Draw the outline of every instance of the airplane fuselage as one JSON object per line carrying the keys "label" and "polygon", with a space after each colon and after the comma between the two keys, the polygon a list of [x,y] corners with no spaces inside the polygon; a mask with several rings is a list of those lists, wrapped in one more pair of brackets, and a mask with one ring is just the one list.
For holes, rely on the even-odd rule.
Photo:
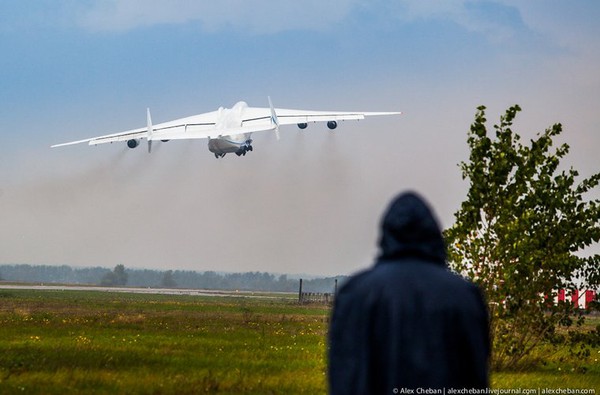
{"label": "airplane fuselage", "polygon": [[[235,153],[239,156],[244,155],[249,151],[252,151],[251,140],[251,133],[242,133],[230,135],[221,135],[215,138],[209,138],[208,143],[208,147],[210,152],[214,153],[217,158],[222,157],[228,153]],[[217,118],[215,126],[216,129],[225,131],[234,128],[241,128],[243,123],[244,115],[248,107],[247,103],[240,101],[234,105],[231,109],[220,107],[217,111]]]}
{"label": "airplane fuselage", "polygon": [[244,133],[235,135],[221,136],[217,138],[210,138],[208,141],[208,148],[210,152],[214,153],[216,157],[221,157],[228,153],[235,153],[239,155],[244,155],[248,151],[252,151],[252,147],[251,145],[252,141],[250,137],[252,133]]}

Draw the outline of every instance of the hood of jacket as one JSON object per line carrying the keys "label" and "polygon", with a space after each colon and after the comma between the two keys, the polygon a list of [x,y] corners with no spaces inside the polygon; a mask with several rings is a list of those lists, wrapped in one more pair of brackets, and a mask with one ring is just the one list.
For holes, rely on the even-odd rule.
{"label": "hood of jacket", "polygon": [[407,192],[400,195],[393,200],[383,217],[381,224],[381,233],[379,243],[380,250],[379,261],[396,260],[400,258],[411,257],[422,258],[441,265],[446,266],[446,252],[443,237],[437,221],[427,203],[417,194],[413,192]]}

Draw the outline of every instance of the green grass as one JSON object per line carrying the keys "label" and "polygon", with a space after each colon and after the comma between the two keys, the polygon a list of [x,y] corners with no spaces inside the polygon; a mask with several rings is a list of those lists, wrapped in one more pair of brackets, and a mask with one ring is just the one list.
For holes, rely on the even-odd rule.
{"label": "green grass", "polygon": [[[498,388],[537,388],[541,389],[548,388],[553,389],[557,388],[572,389],[595,389],[597,394],[600,394],[600,348],[589,348],[589,355],[582,353],[577,357],[574,352],[581,351],[581,347],[570,350],[568,346],[555,347],[548,345],[543,345],[531,354],[530,359],[540,361],[537,365],[529,366],[520,371],[512,372],[496,372],[492,374],[492,386]],[[600,316],[588,316],[579,331],[586,332],[594,331],[600,323]],[[567,330],[563,328],[559,330],[566,334]]]}
{"label": "green grass", "polygon": [[216,298],[61,291],[11,291],[0,293],[0,392],[53,393],[196,393],[211,392],[232,393],[323,393],[325,386],[325,342],[327,310],[322,307],[297,306],[288,301],[254,300],[235,298]]}
{"label": "green grass", "polygon": [[[326,338],[329,309],[323,306],[300,306],[287,299],[263,299],[109,293],[90,291],[40,291],[0,290],[0,393],[54,394],[81,393],[184,394],[188,393],[261,394],[321,394],[326,392]],[[497,388],[600,388],[600,350],[595,350],[584,360],[575,360],[564,352],[558,352],[542,366],[523,372],[502,372],[492,374],[492,385]]]}

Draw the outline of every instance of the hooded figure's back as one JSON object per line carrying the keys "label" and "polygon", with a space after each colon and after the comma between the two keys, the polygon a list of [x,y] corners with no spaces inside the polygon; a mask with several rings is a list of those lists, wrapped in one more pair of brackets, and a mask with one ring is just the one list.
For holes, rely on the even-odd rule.
{"label": "hooded figure's back", "polygon": [[406,193],[395,199],[384,216],[380,241],[381,253],[374,267],[349,279],[336,296],[329,337],[329,381],[331,394],[386,394],[401,393],[402,389],[484,388],[488,386],[489,335],[487,312],[479,290],[472,284],[452,273],[446,267],[444,242],[438,225],[430,210],[421,198],[413,193]]}

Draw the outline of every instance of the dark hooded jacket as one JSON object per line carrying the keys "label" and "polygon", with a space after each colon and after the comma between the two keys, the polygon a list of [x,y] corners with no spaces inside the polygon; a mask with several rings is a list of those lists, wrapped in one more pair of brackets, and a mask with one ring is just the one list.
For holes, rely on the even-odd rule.
{"label": "dark hooded jacket", "polygon": [[489,335],[487,310],[477,287],[449,271],[446,264],[445,248],[440,229],[431,211],[422,199],[414,193],[405,193],[394,199],[381,223],[380,255],[374,267],[350,278],[336,295],[329,336],[329,386],[331,395],[408,393],[402,389],[488,388]]}

